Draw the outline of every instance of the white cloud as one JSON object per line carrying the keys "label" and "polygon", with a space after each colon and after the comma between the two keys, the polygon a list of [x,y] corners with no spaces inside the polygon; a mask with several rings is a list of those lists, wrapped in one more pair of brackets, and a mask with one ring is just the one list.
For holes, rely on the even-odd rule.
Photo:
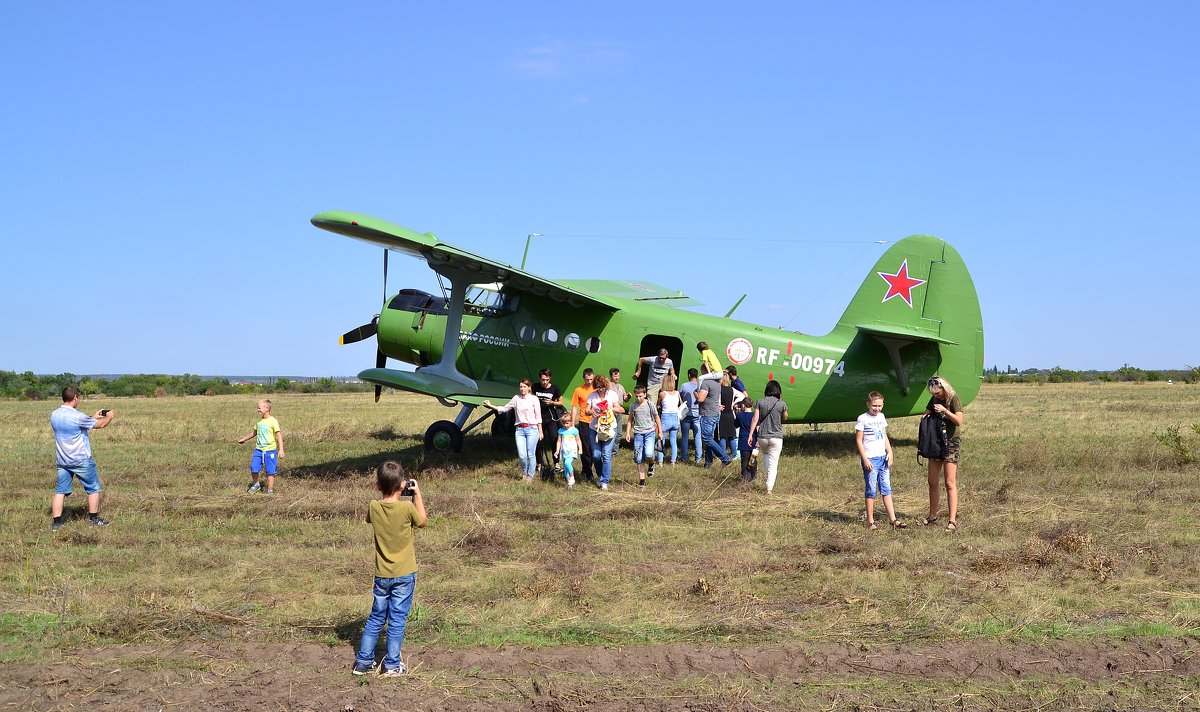
{"label": "white cloud", "polygon": [[535,45],[518,51],[517,55],[509,64],[518,74],[535,79],[553,79],[589,73],[617,71],[624,68],[632,60],[628,46],[619,43],[592,41],[580,43],[546,39]]}

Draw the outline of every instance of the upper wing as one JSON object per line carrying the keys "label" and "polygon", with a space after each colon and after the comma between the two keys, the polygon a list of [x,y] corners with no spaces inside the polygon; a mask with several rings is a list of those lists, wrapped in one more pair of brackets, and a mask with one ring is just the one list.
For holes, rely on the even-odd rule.
{"label": "upper wing", "polygon": [[689,297],[681,291],[669,289],[649,282],[638,280],[562,280],[560,284],[594,295],[672,306],[694,306],[702,304]]}
{"label": "upper wing", "polygon": [[577,289],[521,270],[510,265],[483,257],[440,241],[431,233],[418,233],[386,221],[343,211],[325,211],[314,216],[310,221],[317,227],[364,241],[425,260],[436,272],[441,265],[476,273],[480,276],[473,282],[480,284],[495,282],[502,283],[509,289],[546,297],[577,307],[592,305],[615,311],[620,308],[618,303],[604,295],[586,293]]}
{"label": "upper wing", "polygon": [[410,372],[384,368],[371,368],[358,373],[358,377],[366,382],[467,404],[478,406],[485,399],[500,399],[507,401],[512,395],[513,388],[511,383],[477,380],[477,389],[451,379],[421,371]]}

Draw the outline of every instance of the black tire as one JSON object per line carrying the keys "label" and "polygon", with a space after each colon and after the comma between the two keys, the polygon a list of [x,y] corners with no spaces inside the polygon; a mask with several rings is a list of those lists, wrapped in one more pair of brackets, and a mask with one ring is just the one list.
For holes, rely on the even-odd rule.
{"label": "black tire", "polygon": [[427,452],[460,452],[463,444],[463,435],[461,429],[453,421],[439,420],[430,425],[424,436],[424,447]]}

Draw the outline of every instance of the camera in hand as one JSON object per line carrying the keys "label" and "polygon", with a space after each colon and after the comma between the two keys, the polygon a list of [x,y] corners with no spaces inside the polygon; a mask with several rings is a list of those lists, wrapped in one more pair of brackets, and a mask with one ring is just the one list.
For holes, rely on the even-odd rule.
{"label": "camera in hand", "polygon": [[406,479],[403,484],[402,488],[400,492],[400,496],[406,496],[411,497],[415,495],[415,491],[412,487],[416,484],[414,479]]}
{"label": "camera in hand", "polygon": [[111,411],[111,409],[101,409],[100,412],[100,416],[103,417],[108,416]]}

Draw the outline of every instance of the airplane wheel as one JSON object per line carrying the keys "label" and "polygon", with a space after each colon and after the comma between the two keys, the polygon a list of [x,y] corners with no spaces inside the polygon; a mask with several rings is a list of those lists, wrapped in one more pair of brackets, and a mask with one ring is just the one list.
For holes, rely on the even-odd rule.
{"label": "airplane wheel", "polygon": [[452,421],[442,420],[434,423],[427,429],[424,438],[424,446],[426,451],[435,452],[461,452],[463,441],[463,435],[461,429]]}

